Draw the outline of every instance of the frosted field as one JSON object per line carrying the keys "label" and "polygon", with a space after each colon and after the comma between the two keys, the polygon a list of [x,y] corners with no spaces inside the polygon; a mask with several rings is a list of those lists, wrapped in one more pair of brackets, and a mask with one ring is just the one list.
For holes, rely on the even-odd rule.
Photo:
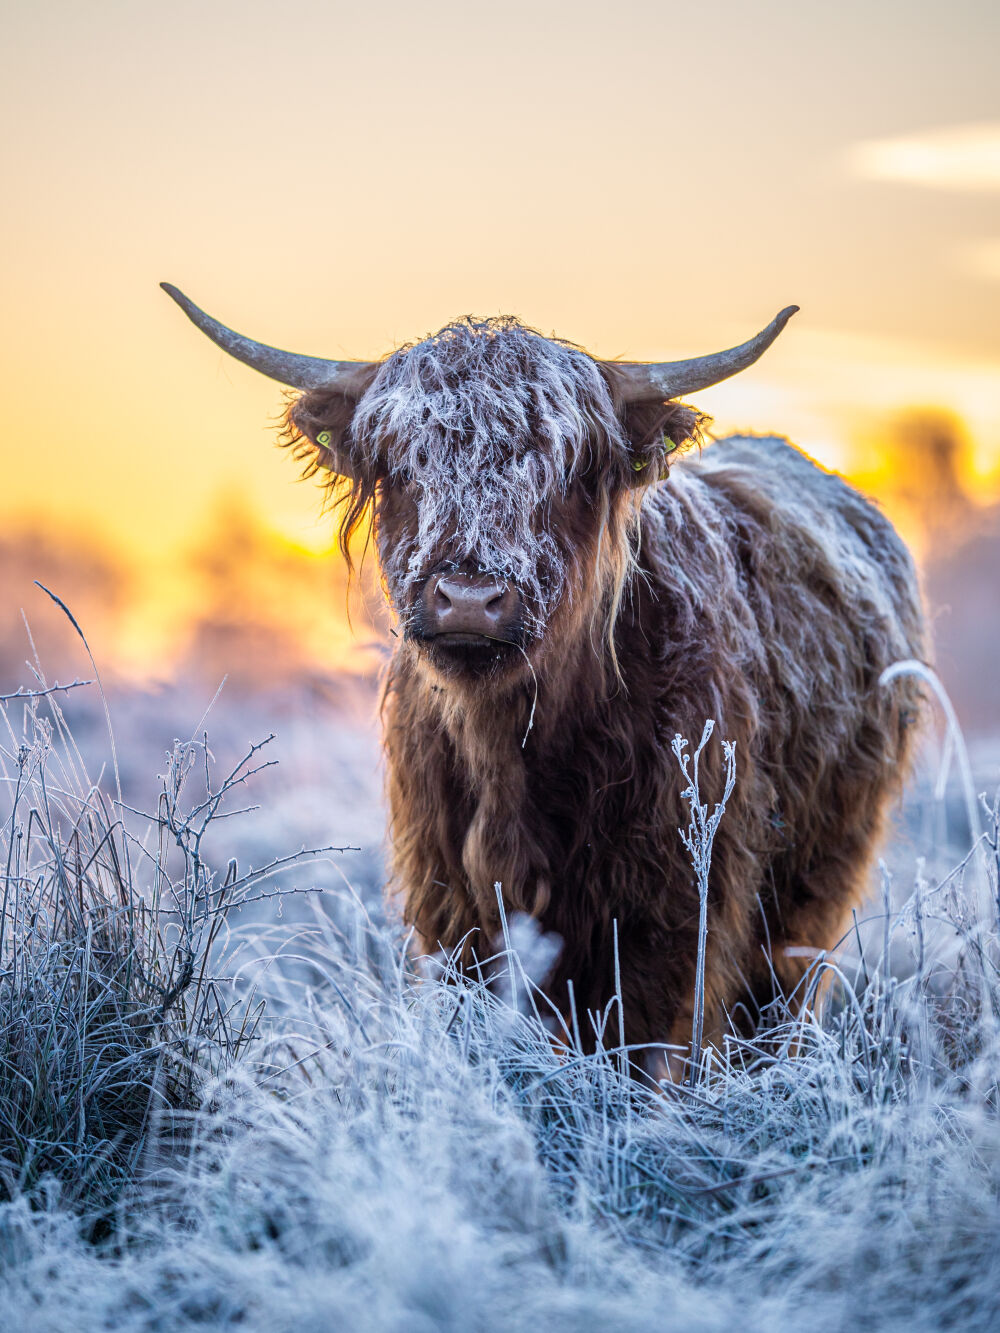
{"label": "frosted field", "polygon": [[[132,808],[121,829],[104,715],[93,688],[30,707],[8,703],[2,744],[5,887],[0,986],[0,1293],[5,1327],[24,1329],[600,1329],[995,1328],[1000,1320],[1000,1131],[995,848],[945,879],[968,848],[961,790],[936,802],[926,774],[916,777],[890,853],[892,916],[873,903],[840,958],[817,966],[815,1000],[800,1022],[776,1011],[769,1035],[710,1054],[694,1087],[643,1091],[625,1077],[610,1012],[606,1052],[589,1058],[554,1046],[531,975],[539,963],[527,923],[511,922],[505,997],[442,971],[418,980],[403,959],[403,934],[380,902],[382,819],[373,690],[342,682],[333,689],[221,697],[199,725],[212,691],[177,687],[156,695],[111,691],[123,804]],[[205,730],[211,791],[272,758],[281,763],[233,784],[207,822]],[[259,878],[252,871],[305,848],[350,846],[359,851],[321,852]],[[996,751],[985,742],[976,760],[978,789],[997,778]],[[272,730],[275,740],[236,766]]]}

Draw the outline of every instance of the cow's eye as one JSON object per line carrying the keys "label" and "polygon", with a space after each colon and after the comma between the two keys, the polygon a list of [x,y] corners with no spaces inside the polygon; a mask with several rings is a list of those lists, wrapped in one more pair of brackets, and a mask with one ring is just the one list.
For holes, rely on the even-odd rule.
{"label": "cow's eye", "polygon": [[393,470],[389,478],[390,484],[400,491],[407,491],[411,489],[413,480],[412,475],[409,470],[403,469],[399,470]]}

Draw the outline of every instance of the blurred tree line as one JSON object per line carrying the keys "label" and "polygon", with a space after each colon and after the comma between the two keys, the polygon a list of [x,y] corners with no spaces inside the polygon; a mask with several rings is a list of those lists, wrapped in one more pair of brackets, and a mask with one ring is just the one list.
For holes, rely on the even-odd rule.
{"label": "blurred tree line", "polygon": [[66,602],[85,631],[103,675],[111,679],[126,659],[151,679],[194,678],[210,684],[228,676],[228,689],[258,690],[331,679],[343,673],[374,674],[389,629],[371,556],[351,582],[338,555],[308,551],[272,531],[242,500],[222,498],[207,523],[169,570],[150,573],[90,533],[29,523],[0,535],[0,693],[31,681],[25,663],[37,657],[49,681],[92,675],[80,641],[62,612],[33,585],[37,579]]}
{"label": "blurred tree line", "polygon": [[975,493],[971,461],[972,445],[961,419],[939,408],[915,408],[894,416],[878,433],[867,437],[851,477],[864,489],[875,496],[914,544],[919,556],[934,638],[935,664],[969,732],[1000,734],[1000,503],[983,504]]}
{"label": "blurred tree line", "polygon": [[[245,503],[229,495],[220,499],[210,519],[177,562],[172,608],[158,603],[142,571],[94,535],[28,524],[0,535],[0,692],[27,681],[24,661],[33,654],[20,610],[26,610],[36,651],[50,680],[90,674],[78,640],[60,611],[32,585],[37,578],[67,601],[87,633],[103,672],[112,677],[131,625],[131,649],[154,678],[194,678],[213,684],[228,674],[230,690],[280,689],[284,684],[330,681],[346,672],[373,675],[388,642],[388,625],[372,553],[352,582],[337,554],[309,552],[271,530]],[[959,419],[938,409],[917,409],[900,414],[866,438],[851,478],[885,507],[919,554],[932,622],[937,666],[968,731],[1000,733],[1000,505],[981,505],[971,488],[970,442]],[[142,636],[169,622],[165,644],[142,643]]]}

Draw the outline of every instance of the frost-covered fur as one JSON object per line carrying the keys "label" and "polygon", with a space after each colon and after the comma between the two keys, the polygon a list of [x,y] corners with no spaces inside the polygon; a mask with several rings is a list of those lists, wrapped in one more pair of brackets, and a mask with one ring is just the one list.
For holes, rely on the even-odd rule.
{"label": "frost-covered fur", "polygon": [[[679,774],[670,749],[673,735],[698,736],[707,717],[737,746],[737,788],[716,842],[710,882],[707,1011],[715,1035],[738,1010],[752,1023],[777,986],[793,989],[812,951],[832,947],[863,893],[888,806],[905,770],[918,708],[917,690],[907,683],[880,690],[879,675],[894,660],[924,654],[922,616],[912,563],[886,520],[855,492],[780,440],[723,440],[675,469],[670,482],[646,493],[637,572],[628,582],[614,630],[622,687],[611,689],[601,641],[562,639],[540,666],[536,718],[526,746],[521,745],[532,700],[531,688],[458,694],[429,685],[412,650],[396,652],[385,707],[396,875],[410,916],[428,949],[465,943],[468,954],[488,952],[500,931],[493,884],[501,881],[508,911],[527,911],[563,943],[548,989],[557,1005],[568,1005],[571,981],[581,1016],[603,1010],[615,990],[614,939],[618,938],[627,1039],[633,1043],[684,1042],[690,1030],[699,905],[690,867],[677,830],[685,821]],[[721,754],[711,745],[703,765],[703,800],[716,801],[722,793]]]}
{"label": "frost-covered fur", "polygon": [[[684,1042],[691,1028],[699,901],[677,827],[685,821],[672,737],[698,737],[709,717],[737,748],[738,785],[715,846],[710,885],[705,1015],[713,1035],[741,1008],[752,1024],[779,984],[793,989],[810,953],[833,945],[851,905],[859,901],[890,800],[905,770],[919,699],[912,682],[879,688],[880,673],[896,659],[925,655],[923,617],[912,561],[886,519],[863,497],[781,439],[731,439],[687,458],[659,485],[675,445],[697,434],[699,414],[682,404],[626,404],[614,367],[506,321],[464,322],[389,358],[356,394],[307,393],[291,411],[303,437],[328,440],[326,463],[352,473],[349,522],[370,498],[387,589],[405,629],[432,572],[454,566],[499,574],[517,584],[530,621],[516,651],[485,671],[442,668],[418,633],[400,638],[388,673],[384,710],[395,881],[425,949],[461,949],[467,965],[493,952],[500,928],[495,886],[500,883],[506,910],[530,913],[562,948],[546,987],[564,1015],[575,1000],[587,1040],[586,1012],[603,1012],[614,993],[617,944],[626,1037],[632,1043]],[[713,802],[722,792],[721,751],[712,745],[703,760],[703,797]]]}
{"label": "frost-covered fur", "polygon": [[419,343],[400,349],[383,363],[359,404],[350,429],[357,446],[367,458],[377,458],[392,482],[409,486],[417,507],[418,522],[410,540],[392,542],[384,561],[384,572],[400,605],[405,605],[413,588],[442,560],[515,582],[524,597],[536,627],[543,626],[552,607],[565,590],[567,558],[544,519],[553,497],[564,497],[577,472],[585,468],[597,452],[627,458],[628,448],[607,381],[589,356],[570,344],[542,337],[509,318],[461,321]]}

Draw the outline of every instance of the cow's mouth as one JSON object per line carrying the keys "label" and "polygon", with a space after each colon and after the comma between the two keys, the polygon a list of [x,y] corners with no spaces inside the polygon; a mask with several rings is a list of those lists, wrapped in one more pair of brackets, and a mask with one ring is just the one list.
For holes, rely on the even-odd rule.
{"label": "cow's mouth", "polygon": [[483,673],[501,669],[512,659],[520,656],[522,651],[517,644],[509,640],[463,631],[420,636],[419,641],[421,647],[426,650],[436,665],[453,670]]}

